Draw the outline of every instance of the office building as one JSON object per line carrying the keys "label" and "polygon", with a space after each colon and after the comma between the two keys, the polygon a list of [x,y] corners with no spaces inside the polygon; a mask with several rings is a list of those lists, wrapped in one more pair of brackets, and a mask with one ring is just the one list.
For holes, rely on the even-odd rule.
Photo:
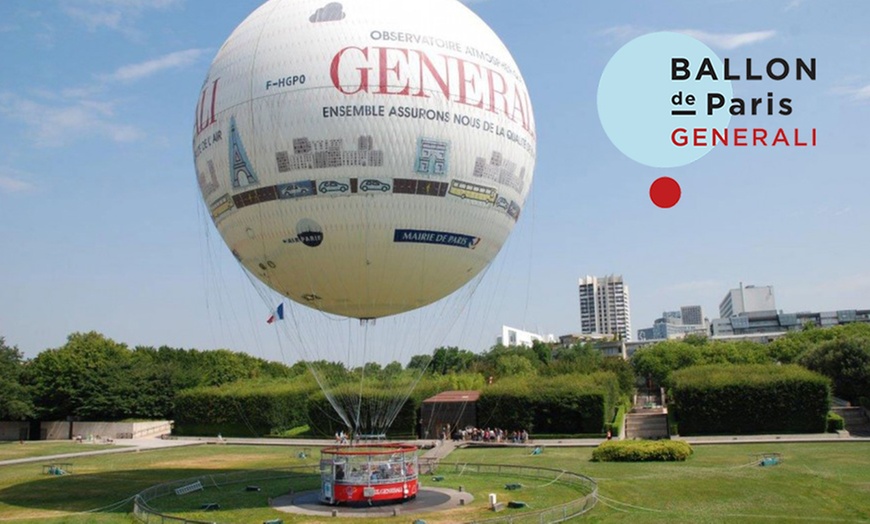
{"label": "office building", "polygon": [[501,336],[497,337],[496,342],[498,345],[509,346],[524,346],[531,347],[534,341],[538,341],[548,343],[553,343],[557,341],[556,337],[552,334],[546,335],[542,335],[513,328],[507,326],[503,326]]}
{"label": "office building", "polygon": [[581,334],[610,334],[621,340],[630,341],[631,335],[629,290],[621,275],[612,275],[604,277],[587,276],[579,280],[579,292],[581,319]]}
{"label": "office building", "polygon": [[706,335],[708,331],[708,321],[703,318],[701,306],[684,306],[678,311],[663,312],[662,317],[654,321],[653,327],[638,330],[638,340],[661,340],[677,338],[681,338],[688,334]]}
{"label": "office building", "polygon": [[870,323],[870,310],[844,310],[824,312],[804,312],[783,314],[774,310],[744,313],[738,316],[716,319],[712,322],[711,329],[714,338],[741,335],[782,334],[791,331],[801,331],[807,324],[819,327],[829,327],[851,323]]}
{"label": "office building", "polygon": [[766,311],[776,311],[773,286],[745,286],[741,283],[739,288],[729,290],[725,297],[720,303],[719,310],[720,318],[724,319],[744,313]]}

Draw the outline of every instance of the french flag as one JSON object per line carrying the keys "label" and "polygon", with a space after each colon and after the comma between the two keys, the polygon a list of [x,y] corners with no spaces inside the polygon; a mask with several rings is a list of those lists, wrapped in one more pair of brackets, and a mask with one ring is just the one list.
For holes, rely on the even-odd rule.
{"label": "french flag", "polygon": [[284,307],[282,302],[277,308],[273,314],[268,318],[267,323],[271,324],[277,320],[284,320]]}

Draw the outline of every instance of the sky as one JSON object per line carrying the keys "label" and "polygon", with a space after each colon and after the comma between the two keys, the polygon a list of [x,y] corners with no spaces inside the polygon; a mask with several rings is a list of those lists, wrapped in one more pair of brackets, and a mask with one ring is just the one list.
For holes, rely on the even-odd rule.
{"label": "sky", "polygon": [[[865,123],[870,120],[870,4],[859,0],[836,3],[808,0],[612,1],[608,2],[485,0],[467,3],[501,37],[517,63],[529,88],[537,127],[537,161],[531,195],[516,229],[481,285],[472,329],[446,335],[442,342],[480,351],[494,344],[503,324],[555,336],[580,331],[577,279],[587,275],[621,274],[630,288],[632,332],[650,325],[664,311],[700,303],[707,317],[717,318],[719,300],[738,283],[774,286],[777,307],[787,312],[870,308],[867,183],[870,142]],[[0,243],[0,335],[29,357],[63,344],[70,333],[95,330],[128,345],[239,349],[268,359],[291,360],[265,331],[269,307],[261,302],[208,218],[196,181],[191,147],[195,105],[210,64],[225,38],[261,1],[151,0],[4,0],[0,5],[0,97]],[[655,168],[632,161],[610,142],[599,120],[596,96],[600,76],[611,57],[633,38],[660,30],[689,34],[740,65],[748,56],[763,64],[772,57],[817,59],[816,81],[735,83],[734,96],[756,96],[769,90],[793,99],[794,113],[786,117],[742,117],[749,126],[817,129],[817,147],[719,148],[683,167]],[[679,181],[683,199],[668,210],[650,202],[649,184],[663,175]]]}

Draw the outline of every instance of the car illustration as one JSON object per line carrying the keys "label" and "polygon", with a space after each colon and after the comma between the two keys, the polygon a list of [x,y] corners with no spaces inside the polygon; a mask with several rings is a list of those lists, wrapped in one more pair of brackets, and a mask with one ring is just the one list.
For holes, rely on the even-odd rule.
{"label": "car illustration", "polygon": [[284,199],[294,198],[306,196],[314,194],[315,188],[312,181],[302,181],[294,183],[280,184],[277,187],[279,198]]}
{"label": "car illustration", "polygon": [[509,203],[507,199],[503,197],[498,197],[495,203],[496,207],[499,208],[506,210],[509,208]]}
{"label": "car illustration", "polygon": [[508,209],[507,210],[507,214],[512,217],[515,221],[518,220],[520,213],[521,209],[519,205],[515,201],[511,201]]}
{"label": "car illustration", "polygon": [[349,190],[349,185],[347,184],[331,180],[321,182],[318,187],[319,192],[323,193],[336,192],[341,192],[343,193]]}
{"label": "car illustration", "polygon": [[380,191],[385,192],[390,190],[390,185],[381,181],[372,179],[363,180],[360,186],[360,190],[364,192],[376,191]]}

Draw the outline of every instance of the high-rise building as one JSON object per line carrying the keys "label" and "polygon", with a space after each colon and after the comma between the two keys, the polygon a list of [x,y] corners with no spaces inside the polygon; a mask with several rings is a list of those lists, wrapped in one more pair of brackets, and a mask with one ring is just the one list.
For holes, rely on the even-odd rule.
{"label": "high-rise building", "polygon": [[638,330],[638,340],[657,340],[683,337],[688,334],[706,335],[708,330],[708,323],[703,317],[701,306],[684,306],[678,311],[669,311],[663,312],[662,317],[654,321],[653,327]]}
{"label": "high-rise building", "polygon": [[770,311],[776,310],[773,288],[772,286],[743,286],[741,281],[740,288],[729,290],[721,302],[719,308],[720,318],[727,318],[749,312]]}
{"label": "high-rise building", "polygon": [[691,306],[680,306],[681,314],[682,324],[687,325],[700,325],[704,324],[704,320],[702,308],[700,305],[695,305]]}
{"label": "high-rise building", "polygon": [[581,318],[581,334],[613,334],[622,340],[631,341],[629,290],[621,275],[611,275],[604,277],[587,276],[579,280],[579,291]]}

